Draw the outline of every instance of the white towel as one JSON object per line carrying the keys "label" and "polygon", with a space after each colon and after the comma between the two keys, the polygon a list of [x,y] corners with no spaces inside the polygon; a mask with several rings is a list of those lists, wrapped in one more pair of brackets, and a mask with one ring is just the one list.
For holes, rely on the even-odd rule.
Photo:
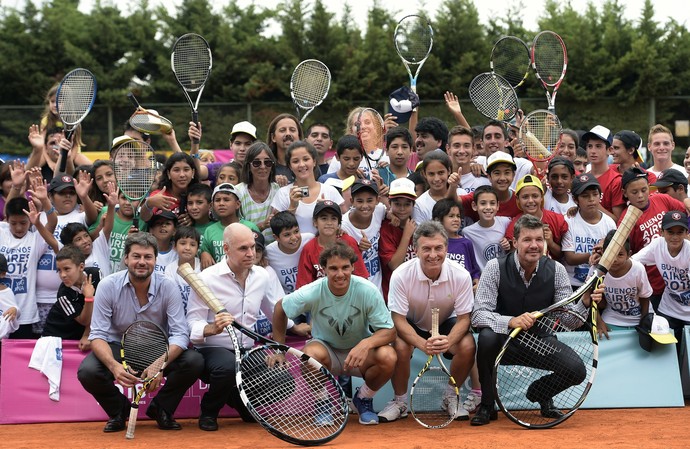
{"label": "white towel", "polygon": [[41,337],[37,341],[31,356],[29,367],[37,370],[47,377],[49,384],[49,398],[54,401],[59,401],[59,391],[61,379],[62,363],[62,339],[59,337]]}

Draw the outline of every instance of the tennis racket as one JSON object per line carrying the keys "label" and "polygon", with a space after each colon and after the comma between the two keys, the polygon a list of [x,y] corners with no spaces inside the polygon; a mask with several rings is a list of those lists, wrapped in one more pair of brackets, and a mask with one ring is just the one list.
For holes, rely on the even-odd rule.
{"label": "tennis racket", "polygon": [[[89,70],[82,68],[78,68],[69,72],[63,79],[58,87],[56,95],[56,105],[58,114],[65,127],[65,135],[66,139],[70,140],[75,129],[84,119],[89,113],[92,108],[95,101],[97,89],[96,77]],[[62,149],[61,152],[61,162],[59,168],[59,172],[64,173],[67,161],[67,150]]]}
{"label": "tennis racket", "polygon": [[157,163],[153,148],[145,142],[134,140],[125,143],[119,146],[113,158],[113,168],[117,183],[119,189],[132,205],[134,212],[132,226],[138,228],[139,208],[133,204],[146,198],[155,181],[157,170]]}
{"label": "tennis racket", "polygon": [[132,402],[127,430],[125,435],[127,439],[133,439],[135,430],[138,412],[139,402],[155,378],[160,376],[166,366],[168,359],[168,337],[161,327],[150,321],[136,321],[127,328],[121,339],[121,360],[124,367],[129,373],[144,381],[142,387],[136,394]]}
{"label": "tennis racket", "polygon": [[172,122],[166,118],[150,110],[144,109],[139,103],[133,93],[129,92],[127,96],[134,105],[136,109],[129,120],[130,125],[136,130],[140,132],[152,135],[155,134],[168,134],[173,128]]}
{"label": "tennis racket", "polygon": [[[239,355],[236,359],[236,381],[242,402],[258,422],[271,434],[284,441],[294,444],[311,446],[323,444],[337,437],[343,430],[347,422],[349,410],[346,397],[336,378],[315,359],[294,348],[276,342],[257,334],[234,321],[231,327],[226,328],[234,347],[239,349]],[[228,311],[187,263],[178,268],[178,273],[215,314]],[[232,326],[261,345],[247,350],[241,345]]]}
{"label": "tennis racket", "polygon": [[[370,171],[377,166],[378,163],[384,155],[385,122],[379,113],[374,108],[361,108],[354,123],[358,139],[363,151],[363,156],[367,162]],[[367,178],[370,178],[370,173],[367,173]]]}
{"label": "tennis racket", "polygon": [[[178,38],[173,47],[171,58],[171,68],[178,82],[183,89],[184,94],[190,105],[192,113],[192,120],[198,127],[198,109],[199,101],[205,85],[210,75],[212,67],[212,54],[208,43],[202,36],[193,33],[189,33]],[[198,140],[194,139],[192,143],[199,144]],[[193,102],[191,95],[197,95]]]}
{"label": "tennis racket", "polygon": [[[461,406],[458,386],[443,362],[440,354],[428,356],[426,362],[416,378],[411,388],[410,409],[415,420],[426,428],[444,428],[454,420],[457,407]],[[431,308],[432,327],[430,332],[432,337],[439,337],[439,308]],[[438,363],[433,364],[434,358]]]}
{"label": "tennis racket", "polygon": [[529,74],[531,60],[529,48],[524,41],[514,36],[505,36],[498,40],[492,48],[490,64],[491,72],[501,76],[507,80],[514,89],[524,84]]}
{"label": "tennis racket", "polygon": [[[394,41],[397,52],[404,64],[410,79],[410,87],[412,91],[416,93],[417,79],[421,69],[429,55],[433,46],[433,29],[426,19],[418,15],[408,15],[401,19],[397,25],[394,34]],[[414,75],[411,71],[415,69]]]}
{"label": "tennis racket", "polygon": [[[561,37],[553,31],[542,31],[535,37],[531,50],[531,62],[536,76],[546,91],[549,112],[555,113],[555,101],[557,92],[565,76],[567,68],[567,52],[566,47]],[[551,93],[549,91],[550,87],[553,89]]]}
{"label": "tennis racket", "polygon": [[514,89],[507,80],[500,75],[488,72],[485,72],[475,77],[471,82],[469,88],[469,95],[472,102],[479,112],[488,118],[501,121],[510,121],[516,114],[519,107],[517,96]]}
{"label": "tennis racket", "polygon": [[549,111],[541,109],[531,112],[523,119],[518,132],[518,138],[523,147],[526,156],[532,162],[539,179],[543,179],[548,162],[555,156],[560,145],[562,136],[562,127],[560,121],[556,115]]}
{"label": "tennis racket", "polygon": [[[298,116],[301,124],[306,118],[314,109],[320,105],[327,96],[330,87],[331,75],[329,68],[323,62],[313,59],[309,59],[299,63],[293,71],[290,83],[290,89],[293,102]],[[302,117],[302,110],[306,111]]]}
{"label": "tennis racket", "polygon": [[600,285],[605,274],[643,211],[630,206],[614,237],[596,266],[594,275],[569,297],[533,314],[537,322],[528,330],[517,328],[512,331],[497,357],[494,368],[495,392],[499,407],[508,418],[519,425],[530,428],[549,428],[563,422],[575,413],[584,401],[593,383],[598,363],[597,307],[593,300],[587,317],[580,316],[569,307],[591,289]]}

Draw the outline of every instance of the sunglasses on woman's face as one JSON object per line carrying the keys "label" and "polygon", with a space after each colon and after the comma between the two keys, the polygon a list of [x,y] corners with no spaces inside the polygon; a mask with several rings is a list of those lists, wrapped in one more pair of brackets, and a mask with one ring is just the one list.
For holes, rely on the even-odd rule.
{"label": "sunglasses on woman's face", "polygon": [[269,159],[261,160],[256,159],[251,162],[252,167],[257,168],[261,167],[263,165],[268,168],[269,168],[273,167],[274,163],[273,161]]}

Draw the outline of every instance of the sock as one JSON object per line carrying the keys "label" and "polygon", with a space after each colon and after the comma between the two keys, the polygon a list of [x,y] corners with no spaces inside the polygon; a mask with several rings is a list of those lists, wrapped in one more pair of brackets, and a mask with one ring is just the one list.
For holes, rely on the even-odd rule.
{"label": "sock", "polygon": [[359,390],[358,395],[361,398],[373,398],[377,391],[373,390],[370,388],[368,386],[365,382]]}
{"label": "sock", "polygon": [[475,388],[471,389],[471,393],[477,397],[481,397],[482,395],[481,389],[473,389]]}
{"label": "sock", "polygon": [[405,405],[408,401],[408,397],[407,393],[402,394],[404,395],[396,395],[395,394],[394,399],[396,402],[405,403]]}

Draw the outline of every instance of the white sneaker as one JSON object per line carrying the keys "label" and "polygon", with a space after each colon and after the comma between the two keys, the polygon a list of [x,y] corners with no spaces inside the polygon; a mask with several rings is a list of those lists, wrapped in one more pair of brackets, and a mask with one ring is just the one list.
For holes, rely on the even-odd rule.
{"label": "white sneaker", "polygon": [[385,405],[384,409],[379,412],[378,415],[380,422],[392,422],[404,418],[408,417],[408,407],[406,403],[397,401],[395,400],[391,400]]}
{"label": "white sneaker", "polygon": [[481,395],[476,395],[470,391],[466,399],[463,403],[462,407],[470,413],[475,413],[477,409],[481,402]]}
{"label": "white sneaker", "polygon": [[458,396],[448,394],[444,396],[442,404],[443,409],[447,411],[449,415],[453,417],[454,420],[461,420],[459,421],[469,420],[469,412],[459,405]]}

